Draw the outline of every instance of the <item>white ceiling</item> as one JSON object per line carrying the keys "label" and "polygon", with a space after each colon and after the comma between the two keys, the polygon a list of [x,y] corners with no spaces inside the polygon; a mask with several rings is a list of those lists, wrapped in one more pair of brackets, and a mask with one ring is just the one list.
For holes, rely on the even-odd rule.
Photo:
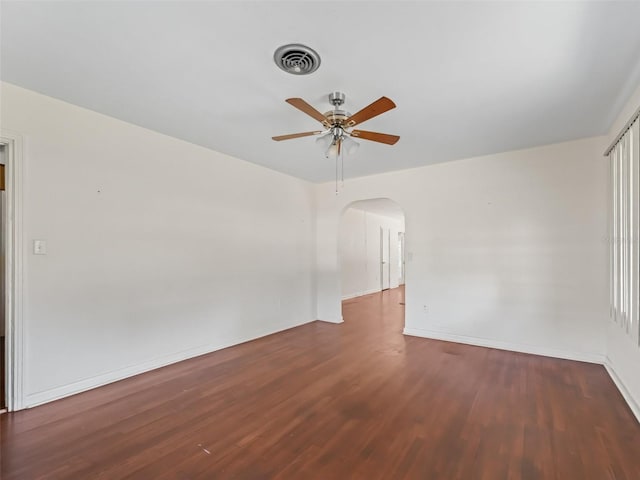
{"label": "white ceiling", "polygon": [[[362,125],[362,129],[401,135],[394,147],[363,141],[357,155],[345,163],[345,177],[354,177],[567,140],[604,133],[640,78],[640,2],[331,2],[327,1],[193,2],[22,2],[2,2],[1,75],[3,80],[188,141],[312,181],[331,181],[336,170],[317,150],[313,137],[273,143],[270,136],[317,129],[319,124],[284,102],[287,97],[302,97],[321,111],[330,109],[325,95],[336,89],[347,93],[347,109],[353,113],[383,95],[392,98],[399,107]],[[323,59],[319,70],[310,76],[295,76],[280,71],[272,61],[273,52],[280,44],[302,42],[317,50]]]}

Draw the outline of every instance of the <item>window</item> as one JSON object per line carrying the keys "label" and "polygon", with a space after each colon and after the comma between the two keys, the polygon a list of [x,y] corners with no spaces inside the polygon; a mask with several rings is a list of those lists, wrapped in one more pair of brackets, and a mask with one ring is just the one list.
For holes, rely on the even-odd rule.
{"label": "window", "polygon": [[636,117],[608,152],[610,172],[609,209],[610,263],[610,317],[636,340],[640,342],[638,327],[640,320],[639,314],[640,276],[640,120]]}

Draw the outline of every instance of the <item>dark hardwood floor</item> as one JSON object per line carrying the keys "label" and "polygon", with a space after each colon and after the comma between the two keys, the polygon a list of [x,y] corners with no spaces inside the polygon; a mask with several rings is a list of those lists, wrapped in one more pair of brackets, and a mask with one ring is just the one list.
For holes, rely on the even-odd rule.
{"label": "dark hardwood floor", "polygon": [[410,337],[401,335],[403,311],[401,289],[345,301],[343,325],[317,322],[174,365],[34,409],[0,416],[1,480],[70,479],[296,479],[388,479],[469,480],[477,479],[640,480],[640,427],[602,366]]}

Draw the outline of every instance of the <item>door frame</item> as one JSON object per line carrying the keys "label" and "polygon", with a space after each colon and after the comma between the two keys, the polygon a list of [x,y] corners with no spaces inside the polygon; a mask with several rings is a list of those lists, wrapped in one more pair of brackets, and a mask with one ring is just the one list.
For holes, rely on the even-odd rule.
{"label": "door frame", "polygon": [[399,259],[399,287],[405,284],[405,236],[405,232],[398,232]]}
{"label": "door frame", "polygon": [[5,333],[6,403],[8,412],[23,409],[24,391],[24,333],[23,310],[23,187],[23,141],[20,135],[4,130],[0,130],[0,145],[4,145],[5,151],[6,215],[5,242],[6,249],[5,254]]}

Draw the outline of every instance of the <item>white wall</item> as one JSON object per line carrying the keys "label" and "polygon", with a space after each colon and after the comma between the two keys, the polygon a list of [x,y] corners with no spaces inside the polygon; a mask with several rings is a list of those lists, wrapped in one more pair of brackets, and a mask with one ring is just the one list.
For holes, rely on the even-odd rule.
{"label": "white wall", "polygon": [[[7,84],[2,84],[1,128],[23,135],[25,151],[24,233],[25,243],[25,404],[29,406],[165,364],[313,320],[315,316],[312,277],[314,257],[313,190],[309,183]],[[30,248],[34,239],[47,240],[48,255],[33,255]]]}
{"label": "white wall", "polygon": [[343,208],[354,201],[370,198],[388,198],[398,203],[405,213],[406,235],[406,333],[599,362],[603,359],[607,302],[606,189],[607,169],[600,152],[601,138],[588,139],[349,180],[339,196],[334,195],[331,184],[317,185],[317,224],[318,318],[329,321],[339,321],[341,292],[338,253],[338,224]]}
{"label": "white wall", "polygon": [[[619,325],[609,319],[608,313],[602,318],[606,318],[607,333],[606,344],[607,367],[630,405],[640,422],[640,349],[637,338],[633,339],[622,330]],[[599,150],[601,155],[618,134],[632,115],[640,106],[640,87],[638,87],[617,118],[612,127],[609,134],[604,138]],[[606,157],[602,157],[602,163],[607,163]]]}
{"label": "white wall", "polygon": [[[338,197],[330,184],[317,186],[7,84],[2,84],[1,128],[24,135],[25,151],[25,261],[26,405],[32,405],[174,361],[317,318],[339,322],[342,291],[338,250],[339,221],[344,208],[354,201],[372,198],[392,198],[405,210],[407,259],[406,325],[408,333],[596,361],[606,353],[609,363],[637,401],[640,397],[639,350],[608,321],[607,296],[606,193],[607,169],[601,153],[619,126],[608,136],[453,162],[347,181]],[[34,256],[29,252],[33,239],[47,239],[48,256]],[[631,112],[623,112],[617,124],[624,123]]]}
{"label": "white wall", "polygon": [[339,243],[341,274],[342,299],[350,298],[376,292],[381,290],[380,265],[380,228],[390,231],[390,265],[391,283],[390,288],[395,288],[399,286],[398,232],[404,232],[403,219],[385,216],[357,208],[348,208],[342,215],[339,231]]}

